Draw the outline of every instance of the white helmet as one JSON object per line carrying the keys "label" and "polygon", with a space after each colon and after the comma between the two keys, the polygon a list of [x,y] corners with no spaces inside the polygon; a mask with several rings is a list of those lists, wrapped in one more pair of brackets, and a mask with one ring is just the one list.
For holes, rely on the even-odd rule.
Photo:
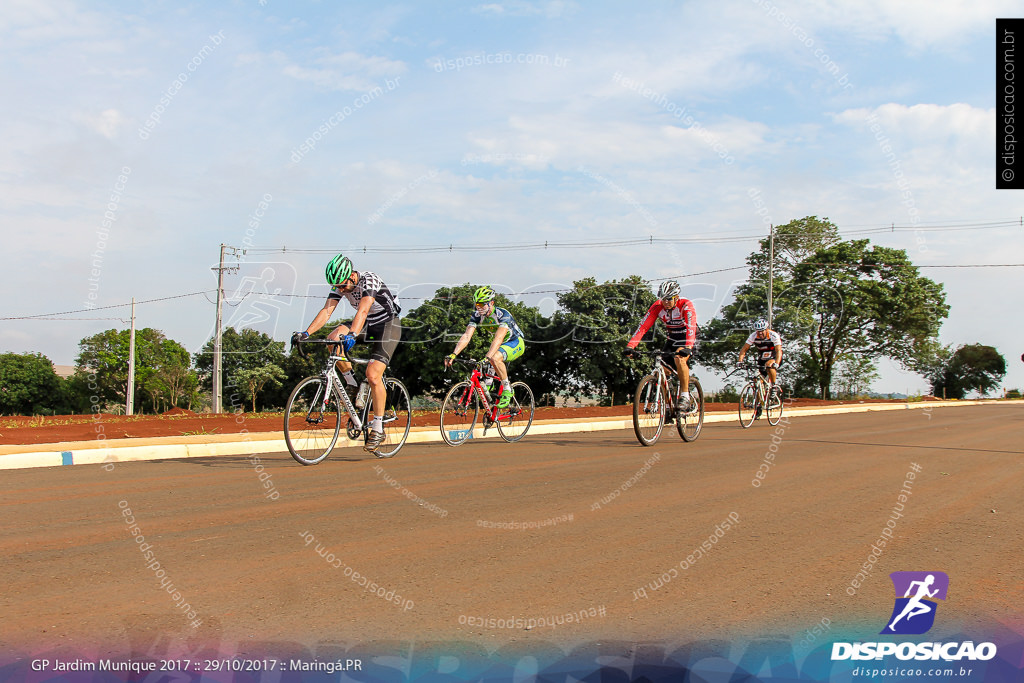
{"label": "white helmet", "polygon": [[658,292],[658,298],[663,299],[678,296],[680,291],[679,285],[676,281],[670,280],[662,283]]}
{"label": "white helmet", "polygon": [[765,319],[761,318],[756,320],[753,324],[753,330],[758,331],[768,330],[768,323]]}

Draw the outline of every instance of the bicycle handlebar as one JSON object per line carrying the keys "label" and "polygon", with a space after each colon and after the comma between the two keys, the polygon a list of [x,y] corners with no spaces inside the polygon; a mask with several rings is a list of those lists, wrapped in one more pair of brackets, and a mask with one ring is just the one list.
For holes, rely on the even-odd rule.
{"label": "bicycle handlebar", "polygon": [[490,365],[490,361],[486,359],[479,360],[471,358],[459,358],[457,356],[451,359],[452,363],[456,363],[469,367],[473,367],[486,365]]}
{"label": "bicycle handlebar", "polygon": [[352,364],[366,365],[370,363],[373,359],[363,359],[350,357],[344,348],[341,340],[319,339],[308,339],[304,340],[297,340],[293,343],[293,347],[297,349],[301,358],[306,358],[307,354],[302,347],[305,344],[312,344],[335,345],[341,347],[342,356],[334,356],[337,358],[342,359]]}

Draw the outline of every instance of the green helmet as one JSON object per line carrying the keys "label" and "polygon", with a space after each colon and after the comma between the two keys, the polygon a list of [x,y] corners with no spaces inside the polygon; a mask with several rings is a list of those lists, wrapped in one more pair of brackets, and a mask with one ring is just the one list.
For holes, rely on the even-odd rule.
{"label": "green helmet", "polygon": [[495,292],[490,286],[482,286],[475,291],[473,297],[475,303],[489,303],[495,299]]}
{"label": "green helmet", "polygon": [[353,271],[352,261],[341,254],[337,254],[328,264],[326,268],[325,274],[328,284],[335,286],[340,284],[349,278]]}

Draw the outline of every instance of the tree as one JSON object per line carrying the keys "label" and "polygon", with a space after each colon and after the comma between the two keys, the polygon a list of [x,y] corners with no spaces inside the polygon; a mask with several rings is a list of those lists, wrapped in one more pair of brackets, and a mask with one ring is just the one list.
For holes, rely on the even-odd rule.
{"label": "tree", "polygon": [[[402,339],[393,356],[390,368],[393,374],[402,380],[412,395],[431,395],[441,398],[449,386],[461,378],[460,365],[446,372],[443,363],[444,357],[449,354],[466,328],[473,306],[473,292],[478,286],[467,283],[462,285],[439,287],[432,297],[408,312],[402,320]],[[462,357],[483,358],[491,340],[483,340],[486,335],[476,334],[470,344],[462,353]],[[500,294],[496,300],[499,306],[505,307],[507,300]]]}
{"label": "tree", "polygon": [[[554,369],[564,389],[578,394],[601,393],[614,405],[628,401],[641,378],[650,371],[651,358],[626,359],[623,354],[625,345],[656,298],[642,277],[632,275],[620,281],[607,281],[599,286],[593,277],[576,281],[571,291],[557,294],[561,310],[554,315],[552,339],[558,341],[558,352],[553,355]],[[661,344],[665,333],[658,326],[647,337]]]}
{"label": "tree", "polygon": [[[78,369],[75,374],[81,374],[80,382],[88,384],[91,404],[108,403],[125,404],[128,391],[130,331],[111,329],[82,339],[79,343]],[[162,365],[166,342],[180,348],[179,344],[167,339],[160,330],[145,328],[136,331],[135,346],[135,386],[143,390],[136,393],[136,403],[140,402],[148,387],[152,388],[151,378]]]}
{"label": "tree", "polygon": [[846,398],[853,398],[864,395],[870,388],[871,383],[879,378],[874,359],[869,357],[851,354],[844,354],[837,359],[834,374],[835,395]]}
{"label": "tree", "polygon": [[[841,239],[838,227],[827,218],[819,219],[815,216],[808,216],[774,228],[774,278],[777,284],[783,284],[792,278],[796,267],[820,250],[839,243]],[[768,285],[770,256],[773,253],[770,236],[760,240],[758,249],[748,256],[747,262],[750,267],[750,281],[761,282]]]}
{"label": "tree", "polygon": [[[473,310],[473,292],[480,286],[468,283],[452,287],[443,286],[434,291],[434,296],[409,312],[402,320],[402,339],[392,359],[391,372],[404,382],[412,395],[432,395],[439,398],[466,373],[459,369],[444,371],[444,357],[450,353],[467,326]],[[551,391],[554,379],[548,358],[551,330],[550,320],[537,309],[512,300],[499,293],[495,300],[497,306],[508,309],[523,333],[526,349],[522,357],[512,362],[508,367],[512,380],[527,382],[538,398]],[[483,358],[490,346],[493,336],[481,329],[474,336],[469,345],[460,355],[464,358]]]}
{"label": "tree", "polygon": [[257,397],[268,384],[275,386],[281,386],[286,374],[282,368],[272,363],[258,368],[238,369],[230,376],[228,385],[240,388],[243,394],[252,403],[252,412],[256,412],[256,403]]}
{"label": "tree", "polygon": [[25,415],[32,415],[42,412],[54,412],[59,409],[63,412],[65,397],[63,383],[56,373],[50,360],[41,354],[21,353],[0,354],[0,414]]}
{"label": "tree", "polygon": [[837,226],[827,219],[809,216],[775,227],[773,294],[773,311],[768,315],[769,264],[772,248],[769,236],[760,240],[758,248],[745,259],[750,269],[748,280],[735,288],[732,302],[723,307],[722,312],[703,327],[699,358],[701,363],[720,371],[726,371],[732,367],[744,342],[752,329],[752,323],[759,318],[771,319],[772,326],[784,339],[786,374],[793,385],[800,384],[796,376],[808,374],[809,355],[802,361],[792,342],[805,336],[807,322],[801,314],[820,293],[820,286],[793,286],[794,271],[799,264],[809,260],[820,250],[838,243],[840,238]]}
{"label": "tree", "polygon": [[[222,372],[224,378],[230,378],[240,370],[250,370],[264,367],[270,363],[282,367],[285,358],[284,342],[277,342],[267,334],[248,328],[240,331],[233,328],[227,328],[222,333]],[[194,357],[195,366],[200,375],[201,385],[208,390],[212,389],[213,354],[214,340],[210,339]]]}
{"label": "tree", "polygon": [[150,398],[154,412],[158,412],[160,402],[167,408],[178,406],[198,380],[195,372],[191,366],[191,356],[183,346],[172,340],[166,339],[154,348],[154,365],[142,384],[142,388]]}
{"label": "tree", "polygon": [[[884,355],[915,371],[935,361],[937,331],[949,311],[941,285],[919,275],[904,251],[869,245],[868,240],[841,242],[832,223],[808,216],[779,228],[774,289],[772,324],[784,340],[784,371],[796,395],[813,392],[828,399],[837,358],[857,355],[870,360]],[[704,329],[706,341],[702,344],[701,361],[720,371],[730,367],[749,332],[753,319],[768,317],[767,288],[768,240],[761,240],[760,248],[749,256],[750,280],[736,288],[734,300]]]}
{"label": "tree", "polygon": [[815,288],[819,294],[796,308],[796,323],[805,328],[806,351],[818,369],[818,385],[823,398],[829,398],[833,371],[837,358],[847,354],[871,358],[887,356],[909,369],[916,367],[923,349],[934,344],[941,322],[949,315],[942,285],[920,275],[903,250],[869,245],[868,239],[840,243],[818,251],[811,260],[803,262],[794,269],[793,285],[796,290]]}
{"label": "tree", "polygon": [[997,387],[1006,373],[1006,360],[994,347],[978,344],[960,346],[952,355],[948,363],[932,376],[932,390],[934,395],[950,398],[961,399],[971,390],[977,390],[981,396]]}

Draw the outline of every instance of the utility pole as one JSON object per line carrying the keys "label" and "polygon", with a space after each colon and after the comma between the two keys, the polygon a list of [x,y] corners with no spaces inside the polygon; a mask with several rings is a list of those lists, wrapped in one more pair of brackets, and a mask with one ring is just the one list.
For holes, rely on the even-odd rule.
{"label": "utility pole", "polygon": [[212,412],[217,413],[222,413],[222,396],[223,392],[222,373],[222,328],[223,286],[223,276],[225,271],[233,271],[238,270],[238,266],[224,267],[224,257],[226,249],[230,249],[233,254],[237,253],[237,249],[222,243],[220,246],[219,265],[211,270],[216,270],[218,274],[214,347],[212,389]]}
{"label": "utility pole", "polygon": [[768,303],[768,317],[767,319],[770,330],[772,328],[773,318],[773,283],[774,261],[774,229],[773,224],[770,224],[770,244],[769,267],[769,280]]}
{"label": "utility pole", "polygon": [[131,311],[130,336],[129,353],[129,367],[125,414],[129,416],[133,415],[135,378],[135,300],[132,296]]}

